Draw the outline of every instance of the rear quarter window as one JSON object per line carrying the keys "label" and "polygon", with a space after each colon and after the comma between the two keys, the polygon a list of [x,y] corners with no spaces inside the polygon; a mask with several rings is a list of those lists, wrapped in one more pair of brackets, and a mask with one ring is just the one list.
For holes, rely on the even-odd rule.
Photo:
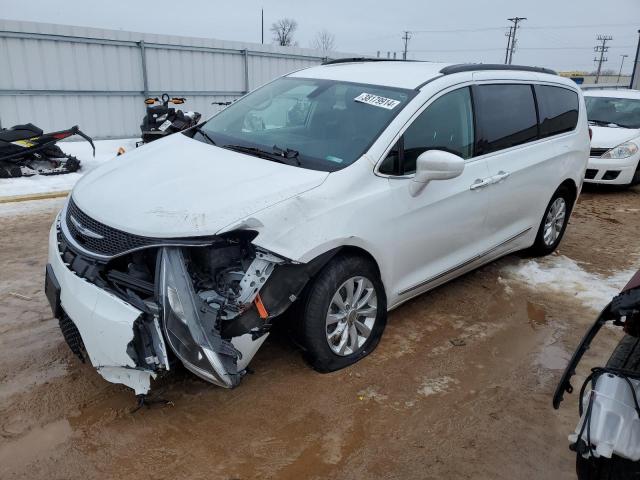
{"label": "rear quarter window", "polygon": [[535,92],[538,103],[540,123],[540,137],[543,138],[571,131],[575,129],[578,121],[579,109],[579,105],[578,94],[574,91],[565,88],[545,85],[535,85]]}
{"label": "rear quarter window", "polygon": [[538,139],[538,131],[536,107],[531,84],[493,84],[491,85],[476,85],[473,90],[474,102],[476,109],[478,128],[477,154],[482,155]]}

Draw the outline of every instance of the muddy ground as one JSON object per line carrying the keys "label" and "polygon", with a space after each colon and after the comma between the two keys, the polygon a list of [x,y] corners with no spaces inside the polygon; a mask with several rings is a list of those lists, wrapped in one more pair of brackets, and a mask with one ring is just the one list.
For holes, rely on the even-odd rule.
{"label": "muddy ground", "polygon": [[[222,390],[181,371],[155,385],[155,392],[175,405],[129,413],[135,402],[131,390],[104,382],[90,366],[82,364],[69,352],[42,292],[48,228],[61,201],[41,201],[37,207],[25,206],[0,217],[0,478],[42,479],[167,478],[220,479],[383,478],[574,479],[574,456],[568,449],[567,435],[577,423],[577,395],[571,395],[558,412],[551,408],[552,391],[570,352],[597,314],[574,290],[562,293],[557,284],[532,286],[508,272],[529,261],[525,255],[512,255],[409,302],[392,313],[384,337],[375,352],[352,368],[325,376],[310,370],[284,333],[273,334],[251,364],[256,373],[247,376],[236,390]],[[625,191],[589,190],[582,195],[559,253],[574,260],[594,279],[590,289],[603,289],[600,280],[638,265],[640,218],[640,188]],[[582,369],[605,362],[620,334],[609,328],[590,352]]]}

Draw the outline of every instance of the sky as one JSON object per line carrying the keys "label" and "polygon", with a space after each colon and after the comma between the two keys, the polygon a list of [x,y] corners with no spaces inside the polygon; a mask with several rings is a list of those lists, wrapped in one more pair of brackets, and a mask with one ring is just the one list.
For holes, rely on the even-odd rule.
{"label": "sky", "polygon": [[337,51],[368,55],[395,51],[400,57],[403,49],[402,31],[411,31],[407,58],[456,63],[469,62],[504,63],[507,32],[510,17],[526,17],[517,33],[518,41],[513,63],[548,67],[558,70],[594,70],[594,48],[598,34],[613,36],[603,69],[619,70],[623,54],[630,55],[625,60],[623,73],[630,73],[635,55],[640,25],[640,0],[446,0],[442,1],[412,0],[375,1],[351,0],[308,2],[297,0],[245,0],[241,1],[193,0],[178,2],[174,0],[29,0],[29,7],[15,0],[0,0],[0,18],[146,32],[203,37],[260,43],[261,37],[260,11],[264,9],[265,43],[273,42],[268,28],[275,20],[286,17],[295,19],[299,25],[294,37],[300,47],[309,47],[318,31],[325,29],[334,35]]}

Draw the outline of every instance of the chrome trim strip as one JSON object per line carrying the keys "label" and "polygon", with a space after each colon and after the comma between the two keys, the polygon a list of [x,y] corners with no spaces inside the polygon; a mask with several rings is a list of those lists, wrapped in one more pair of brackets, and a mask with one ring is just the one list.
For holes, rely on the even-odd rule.
{"label": "chrome trim strip", "polygon": [[68,215],[71,221],[81,235],[100,240],[104,239],[104,236],[97,233],[83,226],[73,215]]}
{"label": "chrome trim strip", "polygon": [[71,234],[66,223],[68,201],[64,206],[61,212],[59,222],[60,228],[65,239],[71,246],[75,250],[90,258],[106,263],[112,259],[134,252],[150,248],[154,248],[166,246],[206,246],[211,244],[211,241],[201,240],[177,239],[173,240],[167,239],[158,239],[158,243],[143,246],[128,250],[112,256],[104,255],[90,251],[78,244]]}
{"label": "chrome trim strip", "polygon": [[397,293],[400,296],[427,285],[436,281],[458,270],[463,268],[476,261],[494,252],[504,246],[529,232],[533,227],[529,227],[497,245],[486,251],[473,257],[472,258],[453,267],[445,271],[440,273],[433,277],[401,291]]}

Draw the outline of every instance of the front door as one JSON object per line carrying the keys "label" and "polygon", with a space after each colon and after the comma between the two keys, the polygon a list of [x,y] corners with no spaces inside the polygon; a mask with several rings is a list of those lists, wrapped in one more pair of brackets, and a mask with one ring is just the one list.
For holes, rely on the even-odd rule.
{"label": "front door", "polygon": [[[474,159],[474,120],[470,89],[465,87],[444,93],[431,102],[411,123],[379,170],[384,173],[393,171],[393,165],[400,166],[397,174],[389,177],[392,199],[397,216],[393,225],[396,241],[394,256],[393,276],[401,299],[414,295],[463,266],[489,248],[485,227],[488,204],[488,189],[482,187],[482,182],[489,176],[486,161],[482,159]],[[417,195],[411,188],[417,156],[429,149],[443,150],[460,156],[466,160],[464,172],[454,179],[430,181]]]}

